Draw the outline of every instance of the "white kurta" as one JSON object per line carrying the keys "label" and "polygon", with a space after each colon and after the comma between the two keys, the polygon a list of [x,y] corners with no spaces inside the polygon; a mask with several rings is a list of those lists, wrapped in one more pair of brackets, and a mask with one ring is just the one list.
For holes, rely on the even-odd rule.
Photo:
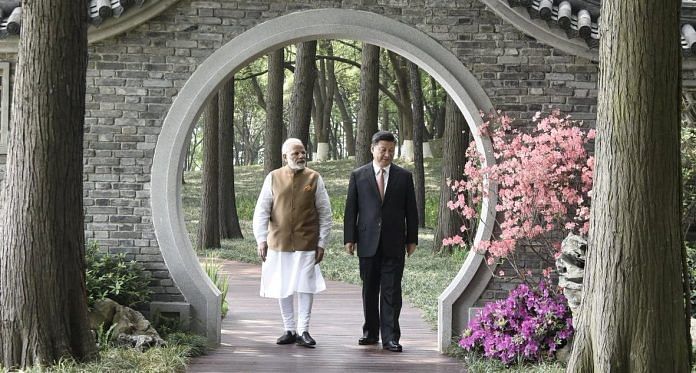
{"label": "white kurta", "polygon": [[[315,250],[288,252],[280,252],[269,248],[266,260],[262,265],[260,293],[261,297],[284,298],[298,292],[315,294],[326,289],[325,282],[320,270],[319,265],[315,264]],[[271,182],[272,177],[269,173],[265,180],[255,208],[253,220],[253,230],[257,243],[267,241],[268,227],[273,201]],[[330,201],[323,180],[319,176],[315,196],[315,204],[319,217],[319,247],[325,248],[328,243],[331,226],[331,215]]]}
{"label": "white kurta", "polygon": [[319,265],[315,264],[315,251],[307,251],[281,252],[273,250],[268,250],[268,254],[266,260],[262,265],[260,293],[261,297],[278,298],[284,298],[294,294],[296,292],[316,294],[326,289],[326,285],[320,270]]}

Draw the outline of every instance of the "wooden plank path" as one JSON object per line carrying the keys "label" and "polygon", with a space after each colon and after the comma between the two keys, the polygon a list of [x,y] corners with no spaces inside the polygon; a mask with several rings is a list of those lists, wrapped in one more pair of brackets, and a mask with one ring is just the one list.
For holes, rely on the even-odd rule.
{"label": "wooden plank path", "polygon": [[206,355],[192,360],[188,368],[189,372],[390,372],[465,372],[462,362],[440,354],[437,350],[437,334],[420,318],[420,311],[404,303],[400,320],[402,331],[401,343],[404,347],[402,354],[382,350],[380,345],[360,346],[356,343],[362,332],[362,314],[361,291],[359,286],[327,280],[327,290],[315,296],[310,331],[311,335],[318,341],[315,350],[294,345],[276,345],[276,340],[283,332],[277,300],[259,297],[260,265],[224,261],[224,270],[228,273],[230,285],[227,297],[230,307],[227,316],[223,319],[221,345]]}

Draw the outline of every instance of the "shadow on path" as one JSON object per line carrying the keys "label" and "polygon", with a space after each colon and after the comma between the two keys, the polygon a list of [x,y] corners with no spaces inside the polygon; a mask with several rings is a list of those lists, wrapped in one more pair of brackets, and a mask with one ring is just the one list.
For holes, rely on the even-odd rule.
{"label": "shadow on path", "polygon": [[222,324],[222,340],[220,346],[206,355],[192,360],[187,371],[194,372],[423,372],[465,372],[461,362],[440,354],[437,350],[437,334],[422,320],[419,310],[404,303],[400,319],[402,331],[401,343],[405,352],[397,353],[382,350],[381,345],[369,346],[360,346],[356,343],[362,332],[362,314],[361,291],[359,286],[333,281],[327,281],[327,290],[315,296],[310,331],[311,335],[317,340],[317,347],[313,349],[292,345],[278,345],[274,342],[283,333],[283,329],[277,300],[259,297],[260,265],[224,261],[224,271],[228,274],[230,283],[228,295],[229,311]]}

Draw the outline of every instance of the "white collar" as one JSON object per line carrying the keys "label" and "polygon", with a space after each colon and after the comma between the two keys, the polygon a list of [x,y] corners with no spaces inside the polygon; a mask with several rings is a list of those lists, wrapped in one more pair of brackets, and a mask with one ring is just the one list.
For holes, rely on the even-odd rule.
{"label": "white collar", "polygon": [[[372,164],[375,175],[377,175],[377,174],[381,168],[373,160]],[[391,167],[391,163],[386,167],[384,167],[384,172],[388,175],[389,175],[390,167]]]}

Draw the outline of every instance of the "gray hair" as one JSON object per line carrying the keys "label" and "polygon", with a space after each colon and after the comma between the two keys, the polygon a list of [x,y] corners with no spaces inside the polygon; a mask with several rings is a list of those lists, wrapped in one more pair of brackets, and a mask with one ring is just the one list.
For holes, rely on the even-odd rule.
{"label": "gray hair", "polygon": [[282,153],[280,154],[287,154],[290,150],[291,146],[296,145],[302,145],[304,148],[302,141],[296,138],[288,138],[282,145],[281,151]]}

